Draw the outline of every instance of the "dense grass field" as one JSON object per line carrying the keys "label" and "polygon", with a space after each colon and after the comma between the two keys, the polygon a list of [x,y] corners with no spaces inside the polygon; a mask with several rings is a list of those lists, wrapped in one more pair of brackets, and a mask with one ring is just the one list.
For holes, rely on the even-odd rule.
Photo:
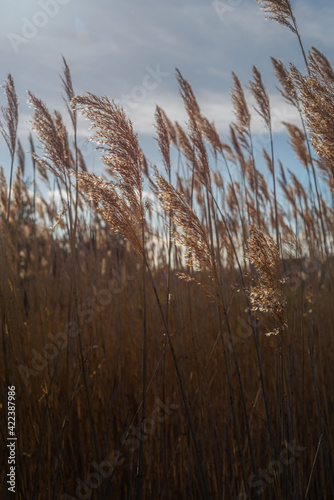
{"label": "dense grass field", "polygon": [[[13,76],[9,75],[4,85],[6,103],[2,111],[2,134],[12,158],[8,179],[1,168],[0,264],[1,394],[1,498],[36,499],[240,499],[334,499],[334,374],[334,289],[333,237],[334,233],[334,72],[326,56],[314,47],[305,57],[306,73],[272,58],[282,99],[300,112],[300,126],[286,123],[292,154],[300,161],[300,175],[280,162],[274,139],[270,101],[259,69],[254,66],[249,88],[271,139],[262,153],[267,172],[255,161],[251,110],[238,77],[233,73],[232,100],[236,115],[228,137],[220,137],[214,125],[203,115],[189,82],[177,71],[176,76],[188,118],[187,127],[171,122],[166,111],[157,106],[155,116],[156,136],[162,159],[161,169],[151,164],[142,151],[131,121],[113,101],[90,94],[78,97],[65,58],[61,83],[67,99],[69,118],[50,112],[46,104],[29,91],[33,115],[30,142],[32,174],[27,175],[27,163],[17,132],[19,109]],[[92,140],[98,143],[106,170],[103,178],[90,173],[77,143],[79,112],[93,123]],[[304,52],[289,0],[259,2],[269,15],[295,33]],[[37,188],[50,185],[61,202],[61,210]]]}

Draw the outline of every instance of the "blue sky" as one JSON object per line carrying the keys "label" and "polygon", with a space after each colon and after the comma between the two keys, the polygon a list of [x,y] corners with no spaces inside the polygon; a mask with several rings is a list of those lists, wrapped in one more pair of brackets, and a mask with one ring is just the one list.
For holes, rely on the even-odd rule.
{"label": "blue sky", "polygon": [[[19,135],[25,149],[28,149],[27,137],[31,110],[27,104],[26,89],[30,90],[45,101],[50,109],[63,109],[59,74],[62,70],[61,53],[65,56],[71,69],[75,91],[79,94],[88,91],[119,100],[126,108],[139,134],[144,153],[153,162],[158,162],[159,156],[154,139],[154,112],[156,103],[162,106],[171,119],[184,123],[185,117],[175,77],[176,66],[192,85],[203,112],[210,120],[214,120],[223,140],[227,140],[228,126],[234,117],[229,95],[232,83],[231,70],[235,71],[243,83],[247,86],[254,63],[262,72],[264,81],[270,93],[277,144],[277,157],[293,163],[293,154],[287,150],[282,120],[299,123],[294,111],[279,99],[270,59],[270,55],[282,59],[286,64],[292,60],[300,69],[304,67],[296,38],[285,28],[272,21],[266,21],[259,4],[252,0],[227,0],[214,2],[201,0],[146,0],[139,1],[97,0],[3,0],[0,24],[0,81],[3,82],[9,72],[13,75],[20,101],[20,118]],[[334,63],[334,3],[330,0],[297,0],[292,3],[306,50],[315,45]],[[253,130],[266,143],[266,137],[260,119],[254,115]],[[2,138],[0,144],[0,162],[8,172],[8,155]],[[91,146],[85,146],[89,166],[95,169],[97,161]],[[80,139],[82,146],[88,134],[87,121],[80,124]],[[5,98],[1,93],[0,103],[5,106]]]}

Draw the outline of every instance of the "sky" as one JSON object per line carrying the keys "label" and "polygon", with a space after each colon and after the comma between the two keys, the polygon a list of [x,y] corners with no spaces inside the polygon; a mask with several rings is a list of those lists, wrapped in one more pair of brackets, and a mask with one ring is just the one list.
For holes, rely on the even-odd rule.
{"label": "sky", "polygon": [[[246,88],[252,75],[252,66],[256,65],[270,94],[277,155],[281,160],[299,168],[287,146],[287,138],[282,121],[300,122],[296,112],[279,98],[270,57],[280,58],[286,65],[292,60],[301,70],[305,69],[296,37],[286,28],[266,19],[258,3],[253,0],[140,0],[28,0],[2,0],[0,27],[0,82],[3,83],[9,72],[13,76],[20,102],[19,136],[25,151],[29,151],[27,139],[32,112],[27,103],[26,91],[30,90],[46,102],[50,110],[64,110],[60,77],[62,70],[62,54],[66,58],[71,70],[74,89],[78,95],[88,91],[114,99],[122,105],[133,122],[145,154],[151,162],[158,163],[160,158],[155,139],[154,112],[157,104],[163,108],[171,120],[177,120],[183,125],[186,119],[176,80],[175,67],[191,83],[203,114],[214,121],[223,141],[228,143],[228,128],[234,117],[230,96],[232,81],[231,71],[235,71]],[[322,51],[334,64],[334,3],[330,0],[291,0],[306,51],[313,45]],[[99,171],[98,159],[92,145],[85,142],[89,134],[87,121],[80,121],[79,144],[84,151],[89,170]],[[260,119],[255,113],[252,122],[257,154],[261,154],[262,144],[268,146],[268,139]],[[0,137],[0,163],[8,173],[9,156],[4,141]],[[4,93],[0,93],[0,106],[6,105]]]}

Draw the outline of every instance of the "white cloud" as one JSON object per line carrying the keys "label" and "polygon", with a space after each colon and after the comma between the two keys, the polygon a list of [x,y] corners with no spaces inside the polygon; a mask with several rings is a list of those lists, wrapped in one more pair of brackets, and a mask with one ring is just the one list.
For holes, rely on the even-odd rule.
{"label": "white cloud", "polygon": [[[156,135],[154,124],[154,115],[156,103],[163,108],[170,120],[177,121],[183,126],[187,120],[187,116],[180,96],[159,94],[161,96],[148,96],[144,102],[138,103],[136,107],[129,112],[129,117],[133,121],[135,130],[141,134],[150,135]],[[198,101],[201,111],[209,120],[214,122],[218,131],[222,134],[228,134],[230,124],[235,121],[235,115],[229,94],[223,93],[203,91],[198,97]],[[279,95],[270,95],[272,122],[273,133],[282,133],[285,129],[282,120],[300,125],[300,120],[299,115],[297,110],[283,101]],[[251,97],[249,100],[249,108],[252,115],[252,133],[263,133],[265,128],[263,122],[258,114],[253,108],[254,101]]]}
{"label": "white cloud", "polygon": [[55,204],[56,207],[63,206],[63,204],[66,205],[67,201],[67,194],[65,189],[57,189],[53,190],[48,190],[46,194],[46,199]]}

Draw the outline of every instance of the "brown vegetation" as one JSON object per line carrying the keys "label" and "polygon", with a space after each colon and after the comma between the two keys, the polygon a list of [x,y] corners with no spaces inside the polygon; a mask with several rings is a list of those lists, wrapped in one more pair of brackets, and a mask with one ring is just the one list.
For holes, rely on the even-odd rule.
{"label": "brown vegetation", "polygon": [[[250,112],[241,82],[234,73],[231,95],[237,120],[230,127],[230,145],[222,141],[214,125],[202,114],[189,82],[177,71],[180,90],[189,119],[187,129],[171,122],[163,109],[156,107],[156,131],[165,173],[148,164],[130,120],[113,101],[90,94],[75,97],[67,61],[62,80],[73,130],[70,134],[59,111],[51,114],[44,102],[28,92],[34,112],[32,123],[45,154],[37,156],[31,135],[30,142],[35,181],[36,169],[44,183],[52,176],[63,205],[59,214],[51,201],[29,191],[24,175],[25,157],[17,137],[18,103],[12,76],[5,81],[6,106],[1,131],[12,157],[9,185],[1,168],[0,266],[1,384],[1,439],[4,449],[7,443],[7,387],[16,386],[16,499],[125,498],[166,499],[275,499],[334,498],[333,342],[334,328],[333,290],[334,88],[333,69],[324,55],[313,47],[306,59],[309,74],[303,75],[293,64],[289,70],[277,58],[272,60],[282,97],[300,111],[300,127],[286,123],[292,148],[307,174],[308,187],[295,173],[287,170],[275,156],[270,101],[259,70],[254,66],[250,88],[270,136],[270,151],[262,150],[272,180],[268,184],[255,161]],[[110,181],[89,172],[77,143],[77,112],[90,118]],[[302,44],[289,0],[259,2],[272,18],[291,29]],[[184,179],[177,175],[170,154],[172,148],[178,150],[188,172]],[[7,453],[1,456],[1,487],[6,498]],[[149,186],[155,202],[146,200],[144,187]],[[13,179],[15,157],[19,164]]]}

